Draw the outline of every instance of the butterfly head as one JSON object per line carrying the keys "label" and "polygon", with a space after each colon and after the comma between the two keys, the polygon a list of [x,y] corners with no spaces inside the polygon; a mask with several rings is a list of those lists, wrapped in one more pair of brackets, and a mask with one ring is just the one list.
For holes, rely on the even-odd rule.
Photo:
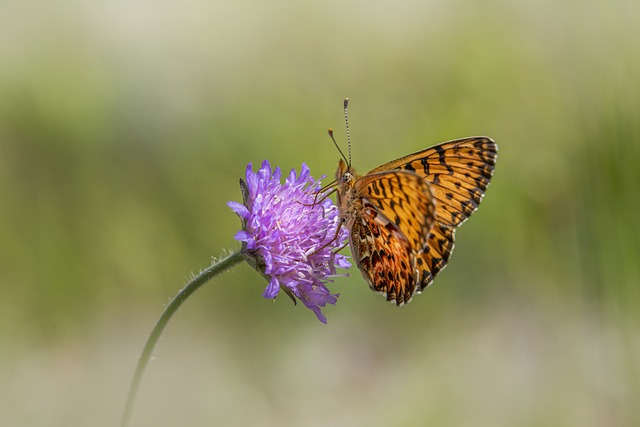
{"label": "butterfly head", "polygon": [[354,171],[344,160],[340,159],[338,165],[336,173],[336,181],[339,186],[349,185],[354,178]]}

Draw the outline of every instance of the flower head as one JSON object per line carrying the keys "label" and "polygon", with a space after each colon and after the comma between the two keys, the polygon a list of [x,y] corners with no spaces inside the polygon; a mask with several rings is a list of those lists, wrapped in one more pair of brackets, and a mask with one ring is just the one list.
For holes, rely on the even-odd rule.
{"label": "flower head", "polygon": [[235,239],[242,242],[244,251],[256,269],[268,278],[269,283],[263,294],[264,298],[275,298],[281,289],[288,294],[294,296],[315,313],[319,320],[326,324],[326,319],[321,310],[327,303],[335,304],[339,295],[330,293],[325,284],[336,274],[336,267],[349,268],[350,264],[344,255],[336,254],[334,250],[346,244],[348,233],[344,227],[335,235],[340,221],[337,208],[330,199],[319,196],[320,182],[313,179],[307,166],[303,162],[300,175],[293,169],[283,184],[279,167],[272,171],[270,164],[265,160],[258,172],[253,172],[251,163],[246,168],[246,182],[241,180],[244,203],[229,202],[228,206],[242,219],[243,229],[235,235]]}

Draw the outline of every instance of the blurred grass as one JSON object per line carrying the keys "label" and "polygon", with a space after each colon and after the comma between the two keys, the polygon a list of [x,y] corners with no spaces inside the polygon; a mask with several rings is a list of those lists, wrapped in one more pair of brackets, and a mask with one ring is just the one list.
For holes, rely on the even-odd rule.
{"label": "blurred grass", "polygon": [[156,353],[159,359],[147,375],[134,421],[141,425],[470,425],[638,425],[640,413],[634,402],[640,394],[640,331],[638,327],[640,237],[636,191],[640,178],[639,5],[631,1],[521,2],[513,0],[385,3],[205,2],[69,2],[4,3],[0,5],[0,201],[0,420],[3,425],[113,425],[119,416],[129,378],[146,335],[163,305],[189,275],[234,244],[238,221],[224,203],[241,198],[237,185],[247,163],[266,159],[288,171],[306,161],[315,175],[333,175],[338,156],[325,134],[328,127],[342,129],[341,98],[349,96],[355,167],[363,172],[389,160],[447,139],[486,133],[501,145],[496,173],[482,208],[458,233],[455,255],[434,288],[399,311],[368,291],[357,270],[333,287],[342,294],[337,307],[326,309],[330,325],[323,327],[305,310],[280,299],[273,305],[260,297],[265,282],[243,266],[202,290],[177,316]]}

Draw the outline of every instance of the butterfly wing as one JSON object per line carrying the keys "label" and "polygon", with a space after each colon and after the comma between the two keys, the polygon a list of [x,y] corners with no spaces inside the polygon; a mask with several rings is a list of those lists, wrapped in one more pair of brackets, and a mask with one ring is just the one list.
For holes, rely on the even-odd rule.
{"label": "butterfly wing", "polygon": [[351,227],[351,246],[360,270],[372,289],[386,296],[387,300],[402,305],[410,301],[415,292],[422,289],[421,282],[423,268],[418,267],[419,253],[426,244],[434,216],[435,206],[429,184],[416,174],[402,171],[392,171],[369,174],[358,178],[354,184],[356,194],[360,197],[361,214],[356,217]]}
{"label": "butterfly wing", "polygon": [[415,263],[420,272],[420,288],[424,289],[431,284],[435,275],[445,267],[453,249],[455,228],[461,224],[476,210],[482,199],[492,176],[497,156],[497,146],[494,141],[486,137],[472,137],[446,142],[398,159],[380,166],[369,173],[376,174],[391,170],[411,172],[425,179],[429,182],[436,203],[435,220],[428,234],[428,241],[416,255]]}
{"label": "butterfly wing", "polygon": [[431,147],[380,166],[369,173],[374,173],[393,170],[400,170],[412,172],[424,178],[431,184],[431,188],[436,201],[436,222],[451,227],[457,227],[463,222],[476,210],[482,199],[492,176],[497,156],[497,146],[494,141],[486,137],[472,137],[447,142]]}

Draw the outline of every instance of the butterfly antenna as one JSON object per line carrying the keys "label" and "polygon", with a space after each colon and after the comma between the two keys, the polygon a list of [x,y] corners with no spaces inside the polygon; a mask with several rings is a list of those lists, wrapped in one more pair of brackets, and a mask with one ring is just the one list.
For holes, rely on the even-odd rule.
{"label": "butterfly antenna", "polygon": [[350,168],[351,164],[351,148],[350,133],[348,119],[348,105],[349,99],[345,97],[344,104],[344,110],[345,122],[347,138],[348,148],[348,159],[347,164]]}
{"label": "butterfly antenna", "polygon": [[333,129],[329,128],[328,133],[334,144],[338,150],[344,160],[350,165],[350,163],[347,159],[347,158],[342,151],[336,141],[333,134]]}

